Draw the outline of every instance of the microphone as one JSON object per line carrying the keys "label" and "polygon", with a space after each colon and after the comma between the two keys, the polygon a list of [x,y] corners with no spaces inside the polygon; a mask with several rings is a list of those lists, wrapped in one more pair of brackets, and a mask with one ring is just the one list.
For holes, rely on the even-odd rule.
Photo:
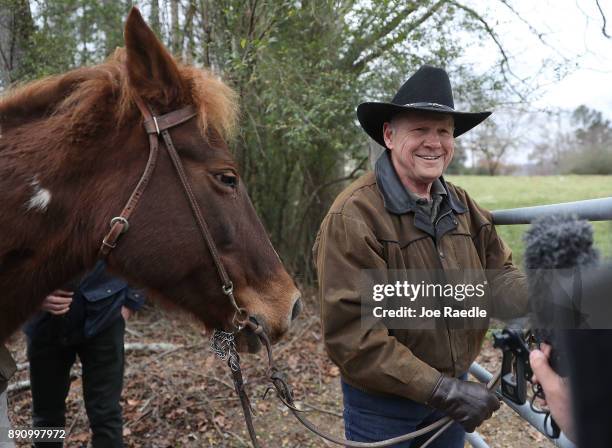
{"label": "microphone", "polygon": [[584,327],[584,316],[581,312],[583,270],[589,267],[595,267],[599,261],[599,253],[593,246],[593,228],[588,221],[579,219],[574,215],[549,215],[535,220],[524,235],[525,249],[524,259],[528,275],[528,285],[533,333],[538,343],[544,342],[552,346],[550,361],[551,366],[560,376],[567,376],[569,368],[562,341],[568,334],[568,330]]}

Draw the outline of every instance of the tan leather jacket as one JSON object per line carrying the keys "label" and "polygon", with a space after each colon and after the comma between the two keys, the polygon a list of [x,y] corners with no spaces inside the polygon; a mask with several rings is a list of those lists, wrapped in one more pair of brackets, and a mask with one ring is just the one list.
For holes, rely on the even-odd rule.
{"label": "tan leather jacket", "polygon": [[[466,372],[478,354],[486,330],[447,329],[437,330],[390,330],[381,324],[371,328],[361,325],[361,308],[360,277],[363,269],[439,269],[448,270],[461,269],[486,270],[492,300],[492,315],[503,318],[518,317],[527,313],[527,296],[526,277],[512,263],[511,251],[498,236],[489,213],[477,205],[464,190],[440,179],[447,192],[434,227],[418,210],[401,185],[386,152],[376,164],[376,173],[367,173],[352,184],[337,197],[322,224],[313,249],[318,277],[324,342],[329,356],[340,369],[344,382],[370,393],[398,395],[423,403],[428,400],[440,375],[458,376]],[[494,268],[495,274],[487,273]]]}

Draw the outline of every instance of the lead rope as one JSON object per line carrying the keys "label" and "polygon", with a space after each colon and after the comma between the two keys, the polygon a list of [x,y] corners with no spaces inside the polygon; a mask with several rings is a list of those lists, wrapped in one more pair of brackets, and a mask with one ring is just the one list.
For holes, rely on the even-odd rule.
{"label": "lead rope", "polygon": [[[246,322],[246,327],[259,337],[267,352],[269,368],[269,378],[272,384],[264,394],[264,399],[270,390],[275,390],[277,397],[292,413],[298,421],[313,433],[330,442],[350,448],[383,448],[416,438],[434,430],[439,429],[426,443],[423,448],[427,446],[453,424],[453,420],[449,417],[445,417],[419,430],[393,438],[377,442],[358,442],[336,437],[320,430],[309,420],[301,414],[307,412],[296,407],[291,388],[287,381],[286,375],[277,367],[273,360],[270,341],[263,329],[254,318],[250,317]],[[240,359],[235,347],[235,334],[215,329],[211,342],[211,350],[221,359],[226,361],[231,370],[235,388],[239,396],[248,430],[254,448],[260,448],[256,438],[256,434],[252,420],[252,411],[243,380],[240,364]],[[499,373],[486,385],[490,390],[499,378]]]}
{"label": "lead rope", "polygon": [[231,372],[235,390],[239,397],[250,438],[254,448],[261,448],[257,441],[257,435],[252,420],[253,411],[246,390],[240,364],[240,358],[235,345],[235,334],[232,332],[228,332],[220,330],[215,330],[211,339],[210,347],[214,354],[222,360],[226,361]]}

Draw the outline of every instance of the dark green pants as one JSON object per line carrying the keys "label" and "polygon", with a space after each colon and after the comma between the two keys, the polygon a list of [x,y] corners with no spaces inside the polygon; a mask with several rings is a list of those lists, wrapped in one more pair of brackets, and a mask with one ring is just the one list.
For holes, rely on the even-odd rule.
{"label": "dark green pants", "polygon": [[[114,448],[123,447],[122,430],[122,412],[120,401],[123,383],[124,361],[124,340],[125,322],[120,318],[111,326],[94,337],[68,344],[60,338],[49,338],[48,333],[39,338],[35,335],[28,339],[28,353],[33,402],[33,427],[65,427],[65,402],[70,386],[70,370],[78,354],[82,367],[82,377],[84,401],[92,434],[92,444],[94,448]],[[62,443],[38,443],[41,448],[61,447]]]}

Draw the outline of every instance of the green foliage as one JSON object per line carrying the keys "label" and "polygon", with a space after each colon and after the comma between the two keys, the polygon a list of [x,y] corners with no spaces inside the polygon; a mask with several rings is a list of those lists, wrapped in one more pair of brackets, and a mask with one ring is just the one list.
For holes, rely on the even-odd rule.
{"label": "green foliage", "polygon": [[[459,61],[463,50],[456,35],[470,33],[481,38],[490,32],[474,14],[454,0],[367,0],[316,0],[260,2],[255,0],[148,0],[140,5],[155,31],[176,54],[189,62],[209,67],[221,74],[240,94],[242,109],[241,133],[232,146],[252,198],[276,247],[292,271],[302,274],[304,281],[312,280],[310,249],[322,218],[340,188],[363,172],[368,152],[368,140],[357,124],[355,110],[358,103],[367,100],[388,100],[409,75],[424,63],[445,67],[451,75],[458,107],[473,108],[492,105],[506,94],[498,73],[475,74],[473,69]],[[128,1],[57,0],[30,1],[35,28],[27,58],[29,69],[22,79],[29,79],[100,61],[121,42],[122,19],[128,8]],[[459,151],[453,169],[460,172],[463,156]]]}
{"label": "green foliage", "polygon": [[[555,133],[547,131],[546,140],[537,145],[531,156],[537,162],[539,170],[544,174],[556,173],[573,174],[612,174],[612,123],[603,117],[602,112],[583,106],[579,106],[567,118],[567,114],[557,114],[556,121],[566,123]],[[556,120],[548,120],[549,124],[554,124]],[[569,127],[571,131],[561,130]]]}
{"label": "green foliage", "polygon": [[577,152],[573,152],[567,155],[564,162],[568,167],[566,171],[571,174],[591,174],[608,175],[612,174],[612,149],[611,145],[606,147],[587,147],[585,150]]}
{"label": "green foliage", "polygon": [[573,111],[571,118],[576,128],[569,139],[570,145],[561,158],[560,164],[564,172],[574,174],[612,174],[612,123],[603,117],[602,113],[584,106],[580,106]]}
{"label": "green foliage", "polygon": [[62,72],[80,66],[99,62],[111,53],[117,47],[123,45],[122,29],[128,3],[120,1],[62,0],[55,1],[39,0],[30,2],[34,30],[30,37],[30,43],[24,64],[21,80],[26,81]]}

